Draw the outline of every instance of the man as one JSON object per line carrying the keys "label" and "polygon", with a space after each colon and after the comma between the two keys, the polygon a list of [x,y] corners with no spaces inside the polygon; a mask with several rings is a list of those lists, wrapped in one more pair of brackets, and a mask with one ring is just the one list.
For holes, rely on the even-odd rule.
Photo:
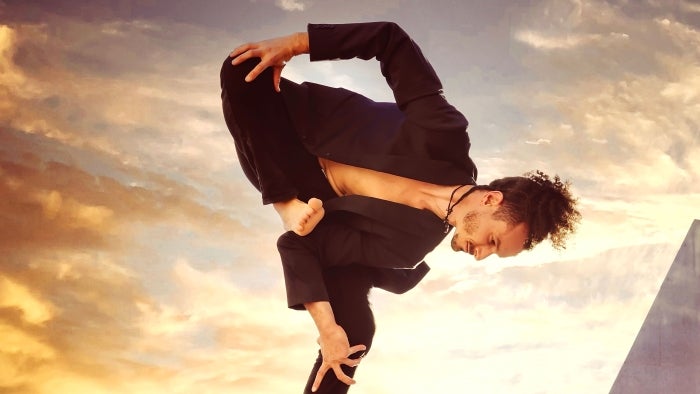
{"label": "man", "polygon": [[[370,345],[375,328],[366,295],[372,286],[398,293],[411,289],[429,270],[422,259],[455,227],[451,248],[473,255],[478,261],[492,254],[511,257],[548,237],[556,247],[563,247],[566,236],[571,233],[579,216],[566,184],[538,172],[527,176],[504,178],[487,185],[476,185],[477,168],[469,157],[470,142],[466,132],[467,120],[442,96],[442,84],[416,44],[395,23],[381,22],[339,25],[309,25],[306,32],[240,46],[233,51],[222,67],[222,99],[226,121],[235,141],[242,168],[253,185],[261,191],[264,204],[273,204],[288,231],[278,239],[290,308],[308,310],[318,329],[321,350],[305,390],[343,394],[353,382],[354,369]],[[381,71],[393,91],[396,103],[377,103],[351,91],[310,83],[296,84],[281,77],[281,71],[290,57],[309,52],[312,61],[355,58],[379,60]]]}

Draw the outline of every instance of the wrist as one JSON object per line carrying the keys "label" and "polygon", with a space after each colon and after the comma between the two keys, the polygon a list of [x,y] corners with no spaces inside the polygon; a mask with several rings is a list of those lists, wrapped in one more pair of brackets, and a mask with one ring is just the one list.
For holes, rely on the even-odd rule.
{"label": "wrist", "polygon": [[333,336],[338,332],[338,329],[342,329],[342,327],[337,324],[338,323],[332,322],[330,323],[322,326],[318,326],[318,331],[320,336],[326,338]]}
{"label": "wrist", "polygon": [[332,333],[338,326],[335,320],[332,308],[328,301],[318,301],[306,303],[304,305],[306,309],[310,314],[315,324],[320,335],[326,335]]}
{"label": "wrist", "polygon": [[292,49],[294,55],[304,54],[309,53],[309,40],[307,32],[299,32],[291,34],[293,44]]}

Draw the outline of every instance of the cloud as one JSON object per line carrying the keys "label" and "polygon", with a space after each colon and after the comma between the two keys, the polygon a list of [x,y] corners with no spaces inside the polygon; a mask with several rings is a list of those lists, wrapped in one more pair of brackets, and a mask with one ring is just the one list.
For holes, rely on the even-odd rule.
{"label": "cloud", "polygon": [[[6,133],[2,150],[23,157],[19,161],[5,159],[0,161],[0,171],[4,175],[0,187],[5,197],[0,205],[7,226],[3,226],[0,246],[9,250],[20,248],[30,249],[36,245],[59,247],[78,246],[104,248],[118,248],[122,239],[113,236],[132,226],[134,219],[143,222],[158,221],[182,223],[198,231],[218,231],[223,234],[240,232],[242,228],[238,222],[222,212],[212,210],[198,202],[199,194],[190,188],[163,177],[136,172],[131,175],[136,182],[147,186],[126,186],[114,178],[88,173],[81,169],[57,161],[40,159],[40,145],[50,146],[40,137]],[[61,150],[61,146],[54,146],[43,152],[45,158]],[[39,145],[29,148],[31,141],[36,141]]]}
{"label": "cloud", "polygon": [[[82,8],[65,1],[52,8],[62,16],[6,4],[3,15],[18,19],[0,28],[0,392],[51,393],[299,392],[317,352],[314,324],[306,314],[285,309],[281,269],[274,245],[279,223],[273,211],[260,208],[259,196],[238,169],[230,137],[221,118],[217,73],[232,37],[272,36],[276,30],[304,26],[299,12],[271,13],[283,16],[284,20],[253,18],[268,15],[275,3],[235,6],[235,12],[206,12],[218,3],[92,4],[85,17],[73,18]],[[444,245],[430,259],[433,270],[425,282],[401,298],[378,291],[371,296],[379,327],[373,350],[359,369],[357,390],[375,392],[551,392],[553,386],[595,393],[616,373],[662,276],[670,244],[700,204],[692,185],[700,172],[700,151],[694,134],[697,125],[697,30],[671,13],[624,14],[624,7],[608,6],[606,2],[539,2],[526,16],[513,8],[500,39],[513,52],[494,58],[488,50],[478,52],[484,62],[504,62],[515,68],[482,71],[451,60],[452,46],[445,45],[445,31],[452,39],[494,45],[493,36],[480,33],[464,38],[463,25],[447,25],[436,31],[430,15],[417,22],[401,2],[352,2],[337,12],[340,3],[286,2],[287,10],[303,11],[307,18],[384,19],[391,15],[422,32],[467,76],[474,101],[514,116],[513,128],[494,123],[481,138],[491,138],[496,128],[508,129],[498,151],[480,156],[483,178],[534,167],[555,168],[575,176],[585,211],[581,237],[565,256],[549,253],[545,247],[520,258],[475,264],[458,258]],[[390,99],[374,62],[319,64],[288,69],[288,76],[365,89],[371,97]],[[210,20],[222,20],[221,30],[208,24]],[[427,368],[431,379],[420,380]]]}
{"label": "cloud", "polygon": [[176,46],[171,38],[174,33],[198,37],[203,34],[194,27],[173,25],[168,27],[169,35],[166,40],[161,24],[141,22],[107,22],[95,25],[73,21],[62,21],[63,27],[58,34],[49,34],[50,24],[3,26],[3,48],[0,60],[5,70],[1,77],[8,96],[3,100],[0,121],[8,127],[45,136],[63,144],[111,157],[125,164],[162,173],[177,169],[193,184],[203,187],[210,182],[212,175],[228,171],[236,162],[232,141],[223,123],[218,95],[218,68],[223,55],[221,48],[215,48],[208,39],[191,52],[186,64],[177,59],[183,48]]}
{"label": "cloud", "polygon": [[[641,193],[658,193],[664,191],[675,193],[689,192],[700,179],[694,154],[698,145],[697,126],[700,122],[696,109],[700,104],[697,62],[700,56],[696,49],[700,36],[696,28],[678,21],[659,18],[637,18],[603,2],[582,2],[572,9],[563,8],[560,19],[552,19],[551,1],[540,8],[542,14],[532,11],[533,20],[525,21],[516,35],[517,39],[541,49],[566,49],[566,54],[555,51],[539,51],[531,56],[526,52],[522,62],[537,79],[523,86],[516,86],[507,95],[526,116],[525,126],[519,126],[523,137],[515,140],[521,142],[497,153],[511,157],[508,162],[510,169],[536,166],[551,172],[558,172],[575,182],[586,182],[616,194],[633,187]],[[550,140],[547,145],[530,142]]]}
{"label": "cloud", "polygon": [[[532,307],[545,309],[554,306],[575,310],[607,302],[623,303],[630,296],[654,296],[663,276],[670,265],[680,244],[680,240],[676,243],[632,246],[607,250],[584,258],[520,266],[512,266],[495,261],[481,265],[469,265],[456,274],[450,271],[445,272],[443,277],[441,267],[437,267],[438,274],[429,276],[420,288],[427,293],[438,294],[441,304],[453,304],[468,308],[472,305],[492,305],[496,308],[511,308],[515,311],[525,311]],[[495,265],[500,268],[488,270]]]}
{"label": "cloud", "polygon": [[[390,375],[400,377],[390,386],[379,386],[375,392],[388,393],[392,390],[425,391],[436,384],[444,391],[506,392],[516,386],[524,392],[548,391],[552,387],[569,387],[571,393],[586,393],[612,382],[651,304],[680,243],[656,244],[617,249],[578,260],[552,262],[535,266],[507,267],[492,271],[493,261],[465,264],[433,258],[433,270],[417,289],[399,297],[379,291],[373,292],[372,297],[378,329],[375,345],[358,372],[358,388],[367,380],[382,382],[381,376]],[[412,375],[427,370],[436,380],[407,382]],[[422,359],[441,359],[440,365],[413,362],[412,354],[420,354]],[[421,311],[420,318],[404,311],[408,308],[413,311]],[[458,373],[464,378],[457,380],[449,378]],[[537,358],[537,363],[526,362]],[[432,322],[424,325],[418,321]],[[507,369],[497,367],[507,365]]]}
{"label": "cloud", "polygon": [[[226,143],[231,141],[208,110],[220,111],[215,93],[211,99],[191,84],[206,70],[193,66],[191,80],[182,73],[172,82],[192,95],[175,95],[161,78],[152,77],[153,84],[143,85],[127,76],[81,67],[45,66],[35,58],[61,58],[67,50],[83,54],[85,41],[68,42],[90,29],[88,25],[69,24],[67,37],[45,35],[46,25],[25,25],[2,29],[1,74],[6,100],[2,100],[0,146],[0,248],[4,256],[0,271],[0,335],[8,340],[0,351],[1,389],[27,393],[65,392],[116,393],[154,392],[158,380],[175,392],[186,393],[211,387],[210,379],[219,379],[219,391],[230,390],[236,378],[226,377],[231,365],[245,365],[253,355],[229,349],[213,355],[197,349],[198,339],[208,333],[231,346],[242,344],[234,333],[241,324],[213,329],[215,317],[207,316],[189,322],[181,307],[152,297],[145,287],[167,294],[173,291],[172,282],[162,281],[172,254],[188,253],[237,259],[241,278],[233,278],[229,284],[247,280],[273,264],[276,252],[259,248],[247,258],[240,252],[268,235],[248,232],[234,214],[257,199],[254,192],[239,192],[243,180],[207,182],[214,173],[232,171],[232,146],[208,137],[218,132]],[[263,389],[267,382],[254,364],[242,371],[240,379],[253,379],[246,385]],[[116,36],[133,37],[133,28],[112,24],[105,34]],[[248,333],[243,343],[255,343],[261,327],[253,321],[243,326]],[[263,229],[272,221],[260,213],[248,215]],[[185,380],[176,371],[184,366],[198,372]],[[174,140],[162,136],[179,131],[182,136]],[[181,248],[159,249],[165,244],[179,244]],[[189,108],[164,117],[175,108]],[[143,236],[163,231],[156,239]],[[265,283],[258,278],[251,286]],[[235,302],[245,302],[242,297],[234,297]]]}
{"label": "cloud", "polygon": [[[208,271],[197,270],[189,261],[181,260],[173,264],[172,277],[178,287],[177,295],[166,303],[150,303],[141,306],[142,316],[140,324],[145,339],[138,344],[138,349],[151,355],[158,355],[190,371],[184,376],[171,378],[170,383],[177,392],[190,392],[205,387],[209,390],[224,391],[233,389],[245,391],[268,390],[272,387],[286,391],[292,390],[285,381],[301,380],[310,368],[312,363],[314,337],[305,314],[288,310],[282,302],[281,287],[268,295],[239,288],[232,279],[233,275],[230,270],[216,269]],[[289,366],[288,358],[307,361]],[[280,377],[276,382],[269,382],[270,373]],[[284,329],[280,330],[280,321],[284,321]],[[283,359],[278,354],[286,354]]]}
{"label": "cloud", "polygon": [[525,20],[537,20],[541,22],[536,24],[525,23],[534,27],[524,27],[515,29],[513,36],[515,40],[536,49],[545,51],[560,50],[570,51],[585,46],[602,44],[606,41],[625,40],[629,38],[628,34],[609,30],[608,26],[602,29],[595,24],[609,25],[615,14],[615,8],[603,2],[584,2],[572,0],[573,1],[546,1],[531,9],[526,14],[530,16]]}
{"label": "cloud", "polygon": [[[17,39],[15,31],[9,27],[4,25],[0,25],[0,66],[2,70],[0,77],[1,86],[5,87],[5,89],[23,85],[25,83],[26,79],[22,73],[18,70],[10,60],[14,54]],[[3,100],[3,104],[7,105],[7,102]]]}
{"label": "cloud", "polygon": [[[184,183],[116,161],[108,156],[92,156],[91,151],[64,144],[41,134],[32,134],[10,129],[2,135],[0,151],[1,190],[0,217],[3,223],[0,246],[4,259],[0,273],[0,332],[11,346],[3,347],[0,358],[3,368],[2,389],[30,393],[63,392],[146,393],[164,387],[177,394],[206,389],[224,392],[233,388],[261,392],[273,387],[282,392],[290,390],[284,378],[269,384],[268,370],[301,382],[313,359],[314,340],[311,329],[295,330],[287,317],[284,334],[278,334],[278,317],[268,312],[276,307],[282,314],[289,313],[284,305],[279,272],[268,273],[277,290],[275,299],[237,288],[240,281],[254,285],[265,280],[257,278],[266,265],[277,265],[275,248],[251,247],[263,243],[274,245],[274,237],[245,230],[235,217],[198,202],[201,194]],[[173,265],[166,250],[157,249],[168,242],[177,243],[194,255],[225,257],[238,267],[232,271],[225,261],[198,263],[225,267],[206,273],[185,262],[174,264],[173,277],[167,274]],[[279,350],[309,362],[292,369],[274,353]],[[146,292],[150,285],[165,293],[156,298]],[[258,216],[262,229],[270,219]],[[257,361],[261,356],[267,368],[263,371]],[[183,368],[191,372],[185,377],[176,372]],[[92,165],[81,169],[79,158]],[[157,232],[165,230],[152,238],[141,235]]]}
{"label": "cloud", "polygon": [[[129,307],[130,299],[142,296],[129,273],[108,261],[96,261],[88,257],[72,253],[47,253],[39,249],[30,257],[23,258],[21,254],[9,253],[0,272],[0,281],[3,285],[0,330],[8,343],[0,351],[0,359],[11,368],[2,368],[7,379],[2,380],[4,389],[20,389],[26,392],[45,392],[39,388],[50,382],[56,382],[56,377],[69,370],[70,374],[86,381],[108,376],[113,359],[118,359],[128,341],[133,309]],[[13,318],[12,309],[19,311],[21,319]],[[101,353],[94,353],[92,349],[101,349]]]}
{"label": "cloud", "polygon": [[558,49],[573,49],[582,45],[599,41],[604,38],[600,34],[577,35],[568,35],[561,37],[546,36],[540,32],[524,30],[525,31],[520,31],[515,34],[515,39],[531,46],[537,49],[549,50]]}
{"label": "cloud", "polygon": [[55,308],[52,304],[40,299],[33,295],[30,289],[7,278],[0,278],[0,309],[6,308],[10,308],[19,310],[23,321],[33,325],[40,325],[52,319],[55,314]]}
{"label": "cloud", "polygon": [[685,0],[681,0],[679,5],[682,10],[686,12],[695,13],[700,13],[700,4],[694,3],[690,1]]}
{"label": "cloud", "polygon": [[539,139],[532,141],[534,140],[526,140],[525,143],[528,144],[533,145],[550,144],[551,142],[551,140],[543,138],[539,138]]}
{"label": "cloud", "polygon": [[304,1],[298,0],[276,0],[275,3],[278,7],[286,11],[304,11],[308,5]]}
{"label": "cloud", "polygon": [[[172,393],[186,393],[202,390],[213,392],[266,390],[272,387],[283,392],[290,391],[289,381],[302,382],[314,359],[315,338],[307,316],[287,309],[283,302],[282,287],[268,296],[238,288],[230,270],[201,271],[184,261],[175,262],[171,271],[178,290],[170,297],[155,299],[147,293],[137,272],[126,269],[119,262],[96,258],[87,253],[63,252],[35,253],[24,264],[4,266],[0,270],[0,333],[3,337],[3,346],[0,351],[1,381],[0,388],[31,393],[63,392],[146,393],[166,387]],[[290,367],[289,358],[306,361]],[[270,373],[279,377],[273,382],[269,382]],[[284,329],[280,330],[280,321],[284,321]]]}
{"label": "cloud", "polygon": [[[0,56],[2,88],[6,94],[0,115],[3,130],[0,162],[3,179],[0,185],[7,197],[0,204],[10,221],[0,245],[23,245],[29,242],[68,246],[116,247],[120,240],[113,233],[139,221],[169,219],[188,222],[202,230],[217,229],[223,233],[234,233],[242,229],[230,215],[245,205],[230,204],[231,197],[251,203],[259,199],[234,168],[236,161],[232,143],[221,118],[217,94],[211,94],[212,86],[217,86],[215,70],[207,70],[197,61],[181,68],[170,66],[171,62],[136,61],[139,52],[154,53],[125,48],[130,41],[155,46],[162,42],[160,24],[141,22],[108,22],[92,25],[75,21],[55,20],[51,23],[63,24],[59,34],[48,34],[51,24],[22,24],[0,27]],[[93,50],[101,46],[99,53],[109,57],[110,68],[90,68],[101,56]],[[142,77],[124,74],[128,64],[136,64],[138,68],[130,71]],[[231,172],[230,182],[214,176]],[[50,67],[44,59],[53,59]]]}

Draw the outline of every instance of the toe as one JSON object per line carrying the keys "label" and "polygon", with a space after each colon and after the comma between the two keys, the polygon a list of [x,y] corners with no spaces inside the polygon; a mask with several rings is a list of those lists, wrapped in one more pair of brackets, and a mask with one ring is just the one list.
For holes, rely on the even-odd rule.
{"label": "toe", "polygon": [[309,207],[310,207],[314,210],[318,210],[322,208],[322,204],[323,205],[321,200],[317,198],[311,198],[308,202]]}

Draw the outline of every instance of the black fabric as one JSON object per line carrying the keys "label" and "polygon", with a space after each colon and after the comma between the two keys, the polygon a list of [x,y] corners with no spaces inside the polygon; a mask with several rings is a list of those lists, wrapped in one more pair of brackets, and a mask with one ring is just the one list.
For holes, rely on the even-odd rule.
{"label": "black fabric", "polygon": [[[296,197],[303,201],[315,197],[325,200],[336,196],[323,174],[316,157],[309,153],[301,143],[289,118],[285,103],[281,95],[272,89],[272,70],[268,69],[251,83],[244,82],[244,78],[260,59],[251,59],[236,67],[231,65],[231,59],[227,58],[222,66],[221,73],[222,103],[225,121],[233,137],[240,164],[245,174],[252,184],[261,192],[263,204],[289,200]],[[285,90],[292,89],[292,86],[285,86]]]}
{"label": "black fabric", "polygon": [[[362,344],[367,346],[367,350],[350,356],[350,358],[356,358],[369,352],[375,331],[375,325],[373,316],[367,296],[372,284],[372,274],[369,268],[357,265],[342,267],[337,267],[324,270],[324,280],[328,289],[330,303],[333,308],[336,321],[346,332],[351,346]],[[329,370],[325,375],[316,393],[321,394],[342,394],[348,392],[349,386],[338,380],[333,371]],[[311,393],[311,388],[322,362],[320,350],[305,387],[304,394]],[[344,365],[341,367],[348,376],[352,377],[358,367],[349,367]]]}
{"label": "black fabric", "polygon": [[[303,309],[303,303],[328,300],[326,289],[321,279],[323,268],[356,264],[396,271],[411,271],[437,244],[444,236],[442,222],[431,214],[412,209],[407,212],[414,214],[414,220],[427,219],[433,223],[435,231],[425,234],[421,234],[410,231],[412,227],[393,227],[372,218],[332,211],[319,223],[314,231],[305,236],[300,236],[290,231],[279,237],[277,244],[283,266],[289,308]],[[387,209],[381,216],[385,218],[405,219],[400,215],[402,209]],[[387,208],[405,208],[397,204],[387,204]],[[427,270],[415,274],[426,274]],[[423,212],[429,216],[423,217]]]}
{"label": "black fabric", "polygon": [[[256,63],[253,59],[237,67],[232,67],[228,58],[222,68],[222,97],[225,119],[234,140],[241,167],[252,184],[261,191],[265,190],[264,203],[276,202],[276,198],[287,199],[296,196],[303,200],[313,196],[332,202],[335,194],[320,170],[315,157],[307,153],[291,131],[293,126],[287,122],[286,109],[279,101],[281,96],[272,90],[269,72],[259,78],[270,82],[269,86],[262,84],[246,84],[242,79]],[[368,293],[375,283],[396,292],[403,292],[414,286],[429,270],[425,262],[418,270],[402,270],[371,268],[356,264],[312,270],[319,276],[300,275],[313,283],[312,289],[322,289],[322,297],[310,296],[330,301],[337,322],[345,330],[351,345],[364,344],[369,352],[375,330],[375,323],[368,299]],[[335,394],[346,393],[350,387],[338,380],[333,372],[329,370],[316,393]],[[319,236],[325,232],[321,228],[343,220],[343,204],[337,210],[331,202],[328,206],[329,215],[312,234]],[[304,392],[309,393],[322,359],[319,351]],[[370,204],[368,208],[359,203],[358,210],[370,216],[376,213],[371,209],[383,209]],[[259,117],[258,109],[271,103],[280,114],[264,110],[265,117]],[[393,203],[393,208],[399,210],[399,216],[416,211]],[[343,367],[344,372],[352,377],[357,368]],[[411,227],[414,234],[420,234],[424,227]],[[350,222],[358,221],[354,215],[345,215]],[[288,232],[286,237],[297,237],[294,233]],[[269,152],[284,152],[280,157]],[[239,93],[245,98],[236,98]],[[286,279],[287,284],[295,282]],[[286,253],[282,252],[283,260]],[[325,235],[332,238],[332,234]]]}
{"label": "black fabric", "polygon": [[341,88],[333,88],[309,82],[302,83],[299,90],[289,97],[287,104],[302,141],[309,152],[320,157],[327,157],[335,161],[441,185],[476,184],[477,168],[469,157],[470,141],[466,131],[468,124],[466,118],[447,101],[443,94],[441,82],[419,48],[397,24],[384,22],[329,25],[308,24],[311,61],[354,58],[369,59],[376,58],[379,62],[379,68],[394,93],[395,103],[378,103],[354,92]]}
{"label": "black fabric", "polygon": [[[297,84],[282,78],[280,94],[273,92],[270,69],[249,85],[236,78],[229,61],[225,62],[222,71],[222,84],[225,114],[233,112],[240,103],[246,109],[238,111],[244,119],[227,120],[232,130],[253,128],[253,122],[262,118],[261,132],[271,132],[274,137],[263,137],[254,134],[239,151],[249,149],[243,156],[258,171],[251,177],[262,191],[264,200],[269,202],[274,198],[287,198],[297,192],[297,197],[304,200],[299,191],[299,184],[310,179],[309,185],[319,184],[314,179],[320,177],[315,158],[320,156],[341,162],[438,184],[475,183],[476,168],[469,157],[470,142],[466,132],[467,120],[443,98],[441,83],[415,43],[395,23],[375,23],[336,25],[308,25],[311,60],[358,57],[365,59],[376,57],[398,103],[376,103],[352,91],[310,83]],[[429,252],[444,237],[441,222],[418,212],[397,216],[397,210],[385,209],[371,217],[356,208],[367,205],[359,199],[343,198],[333,201],[335,209],[357,215],[355,224],[364,222],[361,239],[374,239],[369,246],[392,250],[392,256],[408,255],[415,259],[416,253],[401,253],[404,248]],[[298,306],[300,302],[319,301],[325,291],[318,279],[321,267],[314,270],[302,269],[310,275],[305,282],[289,283],[292,278],[285,277],[289,289],[300,289],[300,294],[290,296],[296,301],[290,307]],[[282,155],[268,147],[295,133],[307,152],[300,162],[280,162]],[[420,227],[436,228],[422,237],[412,237],[395,224],[401,218],[409,218]],[[283,119],[289,127],[281,131],[264,123],[275,118]],[[327,255],[318,265],[337,265],[336,258],[342,259],[346,256]],[[372,227],[381,228],[386,235],[384,245],[379,244]],[[411,267],[421,262],[422,256],[416,260],[400,262],[396,267]],[[261,99],[249,98],[247,89],[262,90]],[[290,264],[310,264],[306,259],[282,258]],[[386,262],[362,260],[361,264],[387,267]],[[404,282],[408,277],[402,273],[393,277]],[[296,146],[285,153],[301,152]],[[369,256],[377,254],[370,250],[364,253]],[[284,180],[285,171],[293,174]],[[304,290],[303,286],[321,286]],[[279,139],[273,133],[285,134]],[[273,184],[277,184],[277,190],[270,190]],[[275,103],[269,110],[266,103]],[[288,272],[303,270],[294,268]]]}
{"label": "black fabric", "polygon": [[371,265],[383,269],[376,271],[378,287],[401,293],[413,287],[428,271],[427,265],[421,264],[422,269],[396,271],[391,268],[412,268],[444,238],[442,222],[431,213],[394,203],[363,196],[337,197],[324,176],[316,158],[306,150],[295,132],[296,126],[291,122],[287,96],[293,96],[304,87],[283,79],[282,93],[275,92],[272,87],[272,73],[269,68],[250,84],[243,79],[259,60],[251,59],[234,67],[228,57],[224,62],[221,73],[222,101],[225,120],[234,139],[241,167],[250,181],[263,194],[263,203],[282,201],[296,197],[303,201],[313,197],[321,198],[326,208],[326,217],[309,236],[301,237],[291,232],[283,234],[278,242],[285,275],[288,303],[291,308],[302,309],[305,302],[324,301],[328,298],[321,276],[323,267],[353,264]]}
{"label": "black fabric", "polygon": [[[363,196],[337,197],[320,170],[316,157],[323,157],[339,162],[441,185],[475,184],[477,171],[469,155],[470,142],[466,132],[467,120],[443,97],[441,83],[415,43],[395,23],[376,23],[308,26],[311,60],[327,60],[339,58],[378,58],[381,71],[394,93],[396,103],[378,103],[351,91],[307,82],[298,84],[282,78],[281,93],[274,92],[269,68],[252,83],[244,83],[243,78],[258,60],[250,60],[234,68],[226,58],[221,72],[223,109],[228,127],[234,137],[241,165],[248,179],[259,189],[265,204],[297,197],[302,201],[314,196],[323,199],[327,214],[313,232],[304,238],[288,231],[279,238],[278,245],[284,268],[289,307],[302,308],[304,302],[329,300],[336,313],[336,318],[351,339],[351,344],[370,342],[374,327],[364,286],[377,286],[400,293],[412,288],[429,270],[422,260],[444,237],[442,220],[429,212]],[[361,270],[366,281],[362,286],[342,281],[352,270]],[[356,297],[355,289],[365,294],[349,304],[361,309],[346,309],[337,297]],[[344,393],[348,388],[337,386],[326,393]],[[356,323],[365,328],[351,327],[355,315],[362,316]],[[342,322],[337,313],[350,316]],[[328,277],[334,272],[342,273],[336,278]]]}

